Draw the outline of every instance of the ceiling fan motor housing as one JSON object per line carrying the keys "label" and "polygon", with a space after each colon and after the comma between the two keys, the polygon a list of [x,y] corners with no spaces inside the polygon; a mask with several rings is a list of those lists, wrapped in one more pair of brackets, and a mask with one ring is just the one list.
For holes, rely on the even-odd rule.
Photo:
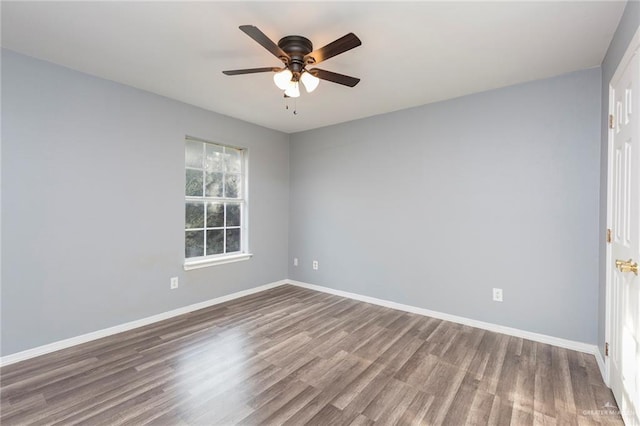
{"label": "ceiling fan motor housing", "polygon": [[313,51],[313,46],[310,40],[302,36],[294,35],[290,35],[279,40],[278,45],[281,49],[289,55],[290,59],[288,65],[288,67],[294,75],[294,79],[297,81],[306,64],[304,58],[307,55]]}

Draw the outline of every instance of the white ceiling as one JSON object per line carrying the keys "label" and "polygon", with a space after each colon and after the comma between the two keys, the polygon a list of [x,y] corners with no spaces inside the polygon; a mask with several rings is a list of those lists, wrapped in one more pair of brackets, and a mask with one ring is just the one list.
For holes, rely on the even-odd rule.
{"label": "white ceiling", "polygon": [[[294,2],[12,2],[2,1],[2,47],[271,128],[290,133],[329,125],[600,65],[626,3],[617,1],[595,2],[544,1],[540,2]],[[360,85],[351,88],[323,81],[313,94],[303,93],[297,101],[298,116],[285,109],[282,94],[273,83],[271,73],[226,77],[221,70],[281,65],[278,60],[237,28],[244,24],[256,25],[275,42],[285,35],[296,34],[308,37],[318,48],[349,32],[354,32],[362,41],[362,46],[322,63],[321,68],[361,78]]]}

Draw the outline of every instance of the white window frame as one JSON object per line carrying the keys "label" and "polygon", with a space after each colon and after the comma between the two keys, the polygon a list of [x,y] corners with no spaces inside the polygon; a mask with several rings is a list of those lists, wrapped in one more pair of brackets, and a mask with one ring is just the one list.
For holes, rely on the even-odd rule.
{"label": "white window frame", "polygon": [[[205,232],[205,256],[187,258],[186,253],[185,246],[183,246],[184,263],[183,266],[185,270],[197,269],[211,266],[242,261],[250,259],[252,255],[249,251],[248,226],[248,215],[249,211],[248,194],[248,149],[218,142],[214,142],[186,135],[184,143],[186,148],[186,142],[197,142],[205,144],[209,144],[242,151],[241,172],[242,181],[240,189],[242,198],[213,197],[206,197],[203,187],[203,196],[187,196],[185,190],[184,207],[184,211],[188,202],[221,203],[229,202],[236,203],[240,203],[240,226],[235,229],[240,229],[240,251],[236,252],[210,255],[206,255],[206,223],[204,228],[193,228],[189,230],[201,230]],[[182,227],[183,231],[183,241],[186,246],[186,238],[185,217],[183,213]],[[226,217],[223,229],[224,243],[226,248]],[[186,180],[186,170],[188,169],[185,156],[184,167],[185,173],[184,175]],[[203,177],[203,186],[207,184]],[[206,209],[205,211],[205,222],[206,220]]]}

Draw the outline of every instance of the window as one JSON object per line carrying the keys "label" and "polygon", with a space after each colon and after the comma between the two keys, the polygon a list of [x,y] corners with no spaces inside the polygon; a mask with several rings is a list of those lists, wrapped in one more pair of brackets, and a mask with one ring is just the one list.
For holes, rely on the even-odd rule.
{"label": "window", "polygon": [[185,170],[186,174],[185,197],[185,270],[235,261],[248,259],[246,221],[247,212],[246,189],[246,151],[242,149],[204,141],[187,137],[185,148]]}

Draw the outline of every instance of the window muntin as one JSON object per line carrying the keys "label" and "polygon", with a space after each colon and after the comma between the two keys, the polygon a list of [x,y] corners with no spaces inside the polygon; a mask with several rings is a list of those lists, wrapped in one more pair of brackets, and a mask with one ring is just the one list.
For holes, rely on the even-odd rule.
{"label": "window muntin", "polygon": [[185,145],[185,256],[186,262],[220,258],[246,253],[246,171],[246,150],[191,138],[187,138]]}

